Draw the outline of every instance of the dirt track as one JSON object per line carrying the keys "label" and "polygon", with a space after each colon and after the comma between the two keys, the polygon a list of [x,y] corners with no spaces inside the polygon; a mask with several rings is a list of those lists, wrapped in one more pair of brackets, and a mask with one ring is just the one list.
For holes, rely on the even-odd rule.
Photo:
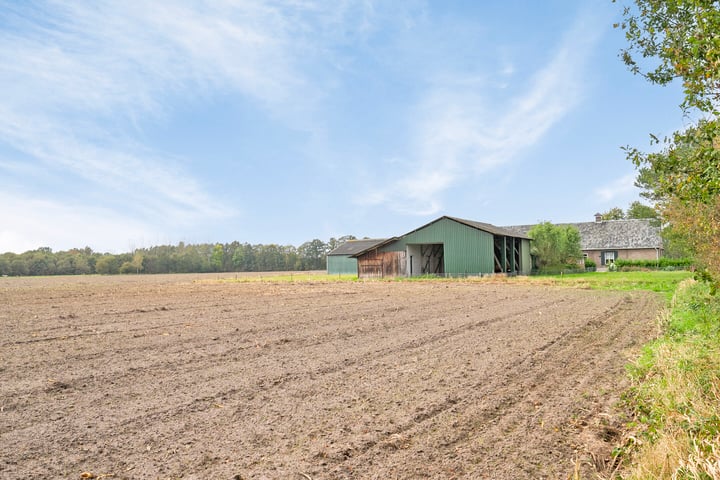
{"label": "dirt track", "polygon": [[653,295],[465,282],[387,283],[220,283],[191,276],[136,276],[33,279],[0,278],[0,478],[79,478],[83,472],[122,478],[308,479],[468,479],[569,478],[577,458],[586,472],[605,461],[618,433],[612,405],[624,383],[623,367],[633,350],[649,338],[660,299]]}

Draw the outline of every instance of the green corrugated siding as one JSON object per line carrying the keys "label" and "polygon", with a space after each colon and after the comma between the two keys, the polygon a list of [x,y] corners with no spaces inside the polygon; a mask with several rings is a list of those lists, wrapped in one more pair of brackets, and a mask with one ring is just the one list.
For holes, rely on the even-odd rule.
{"label": "green corrugated siding", "polygon": [[338,255],[329,255],[327,258],[327,270],[328,274],[343,275],[348,274],[357,275],[358,272],[357,267],[357,259],[348,256]]}
{"label": "green corrugated siding", "polygon": [[521,239],[521,273],[527,275],[531,274],[532,266],[532,260],[530,252],[530,240],[526,239]]}
{"label": "green corrugated siding", "polygon": [[444,218],[426,227],[412,233],[383,248],[384,251],[405,251],[408,244],[431,244],[444,243],[444,266],[446,274],[466,274],[489,273],[494,272],[493,235],[489,233],[469,227],[449,219]]}

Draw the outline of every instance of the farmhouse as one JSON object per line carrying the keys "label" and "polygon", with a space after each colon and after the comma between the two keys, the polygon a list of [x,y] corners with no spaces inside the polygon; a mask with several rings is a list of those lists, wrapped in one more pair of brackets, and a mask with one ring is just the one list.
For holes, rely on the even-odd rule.
{"label": "farmhouse", "polygon": [[529,274],[532,267],[530,252],[530,240],[526,235],[514,233],[489,224],[447,216],[443,216],[400,237],[386,239],[350,255],[357,260],[357,273],[360,278],[431,275],[448,276],[478,275],[496,273]]}
{"label": "farmhouse", "polygon": [[327,273],[336,275],[345,274],[357,274],[357,259],[354,255],[381,244],[385,243],[388,239],[363,239],[361,240],[349,240],[328,253],[327,256]]}
{"label": "farmhouse", "polygon": [[[618,259],[637,260],[655,260],[663,255],[663,243],[660,234],[660,227],[652,225],[652,220],[646,219],[602,220],[601,214],[596,214],[594,222],[567,223],[557,224],[561,226],[573,226],[578,229],[581,239],[581,249],[585,258],[592,260],[599,266],[608,265]],[[512,232],[526,235],[534,225],[502,227]]]}

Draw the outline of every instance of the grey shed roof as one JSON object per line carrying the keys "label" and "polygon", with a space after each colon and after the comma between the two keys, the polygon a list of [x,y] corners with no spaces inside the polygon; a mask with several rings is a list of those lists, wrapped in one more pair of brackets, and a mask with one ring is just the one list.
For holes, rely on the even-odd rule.
{"label": "grey shed roof", "polygon": [[[663,244],[660,234],[660,227],[651,226],[649,219],[630,219],[626,220],[612,220],[597,222],[563,223],[557,226],[575,226],[580,233],[582,250],[635,249],[648,248],[662,248]],[[502,227],[508,230],[526,234],[535,225],[521,225],[517,226]]]}
{"label": "grey shed roof", "polygon": [[364,239],[360,240],[349,240],[328,253],[327,255],[336,255],[351,256],[364,251],[370,249],[387,241],[389,239]]}

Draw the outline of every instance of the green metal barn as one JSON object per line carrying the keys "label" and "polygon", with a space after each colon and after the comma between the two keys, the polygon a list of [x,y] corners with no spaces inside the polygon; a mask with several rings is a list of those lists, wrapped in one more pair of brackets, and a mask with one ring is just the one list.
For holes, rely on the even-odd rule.
{"label": "green metal barn", "polygon": [[530,254],[530,238],[489,224],[447,216],[443,216],[402,236],[367,248],[352,255],[357,261],[357,273],[360,278],[431,275],[448,276],[457,276],[480,275],[497,273],[512,274],[530,274],[532,266],[532,260]]}

